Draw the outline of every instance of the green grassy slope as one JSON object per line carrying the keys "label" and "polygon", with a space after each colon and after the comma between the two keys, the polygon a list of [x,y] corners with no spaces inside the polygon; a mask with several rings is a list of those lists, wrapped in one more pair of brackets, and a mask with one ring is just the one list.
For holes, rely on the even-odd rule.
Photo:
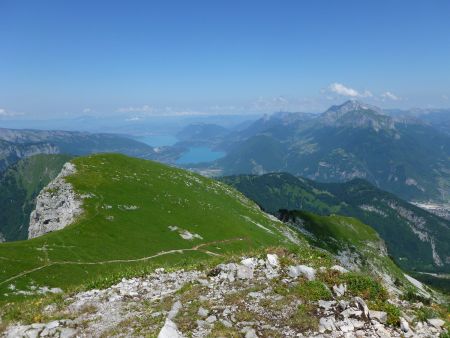
{"label": "green grassy slope", "polygon": [[290,221],[301,220],[301,226],[315,236],[314,240],[321,246],[326,246],[327,250],[333,252],[339,251],[343,245],[351,245],[362,249],[368,243],[373,243],[377,244],[383,242],[374,229],[354,218],[337,215],[322,216],[303,211],[283,211],[282,216],[282,220]]}
{"label": "green grassy slope", "polygon": [[315,246],[323,248],[337,255],[344,253],[349,257],[356,259],[363,269],[371,273],[376,273],[376,275],[388,275],[393,280],[405,282],[403,273],[388,256],[383,241],[374,229],[354,218],[337,215],[322,216],[307,212],[295,210],[296,211],[283,211],[280,217],[283,221],[291,223],[310,234],[307,238]]}
{"label": "green grassy slope", "polygon": [[[354,217],[373,227],[385,241],[389,251],[399,265],[408,270],[413,270],[433,272],[450,272],[450,264],[447,258],[450,251],[450,222],[412,205],[389,193],[375,187],[366,181],[358,179],[343,183],[318,183],[310,180],[297,178],[289,174],[281,173],[274,173],[260,176],[247,175],[227,177],[223,179],[226,183],[230,184],[256,202],[268,212],[275,213],[280,209],[303,210],[323,215],[338,214]],[[433,238],[435,250],[440,257],[443,265],[436,265],[433,256],[433,251],[429,238]],[[423,236],[429,236],[425,240]]]}
{"label": "green grassy slope", "polygon": [[[73,185],[77,193],[91,196],[84,200],[84,213],[77,222],[61,230],[30,240],[0,244],[0,299],[11,292],[11,285],[20,290],[29,290],[32,285],[65,288],[75,286],[104,274],[151,262],[163,265],[177,265],[190,260],[211,257],[213,253],[230,252],[280,244],[287,240],[280,231],[282,224],[272,220],[258,209],[255,204],[227,185],[189,172],[153,162],[112,154],[102,154],[73,159],[78,172],[68,179]],[[183,229],[202,237],[189,240],[183,239],[179,234]],[[179,230],[172,231],[168,226],[176,226]]]}
{"label": "green grassy slope", "polygon": [[68,161],[70,157],[66,155],[37,155],[21,160],[0,176],[0,232],[7,241],[26,239],[28,234],[28,226],[30,213],[35,208],[35,199],[41,189],[49,183],[60,171],[64,163]]}
{"label": "green grassy slope", "polygon": [[286,151],[284,144],[270,136],[264,135],[257,135],[236,145],[225,158],[217,160],[219,167],[223,168],[225,174],[240,173],[246,173],[259,174],[271,171],[275,171],[280,168],[283,168],[284,158],[284,154]]}

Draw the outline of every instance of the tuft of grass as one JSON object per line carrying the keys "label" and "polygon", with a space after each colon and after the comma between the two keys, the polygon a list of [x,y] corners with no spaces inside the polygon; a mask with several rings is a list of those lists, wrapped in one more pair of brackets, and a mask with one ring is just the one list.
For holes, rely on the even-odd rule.
{"label": "tuft of grass", "polygon": [[297,310],[294,314],[289,320],[289,326],[300,332],[311,331],[316,331],[318,328],[319,320],[314,314],[314,307],[310,305],[306,304],[299,305]]}
{"label": "tuft of grass", "polygon": [[424,306],[416,310],[416,319],[423,322],[431,318],[439,317],[439,313],[430,307]]}
{"label": "tuft of grass", "polygon": [[329,289],[320,281],[315,280],[313,281],[306,281],[298,284],[293,288],[292,292],[299,296],[303,300],[307,302],[314,302],[320,300],[328,300],[332,299],[332,295]]}
{"label": "tuft of grass", "polygon": [[232,328],[225,327],[221,322],[216,322],[213,327],[209,336],[212,337],[219,337],[234,338],[238,338],[242,336],[242,335],[237,329],[232,327]]}
{"label": "tuft of grass", "polygon": [[289,288],[284,285],[280,284],[276,284],[273,288],[274,293],[275,293],[282,296],[287,296],[289,293]]}
{"label": "tuft of grass", "polygon": [[381,283],[370,276],[361,273],[351,272],[343,274],[339,277],[341,281],[347,284],[347,289],[349,294],[353,296],[358,296],[364,299],[374,301],[384,301],[388,299],[388,293]]}
{"label": "tuft of grass", "polygon": [[396,306],[386,301],[378,300],[374,301],[369,302],[369,308],[379,311],[383,311],[387,313],[387,324],[393,326],[399,326],[400,324],[400,317],[401,313],[400,309]]}
{"label": "tuft of grass", "polygon": [[295,260],[298,264],[304,264],[315,268],[324,267],[328,268],[335,264],[335,260],[332,255],[328,252],[324,250],[317,248],[313,247],[305,242],[304,245],[294,246],[289,249],[294,256]]}
{"label": "tuft of grass", "polygon": [[[4,324],[12,322],[20,322],[27,324],[37,322],[45,322],[57,319],[67,318],[68,316],[61,313],[65,304],[65,300],[63,294],[53,294],[31,299],[18,302],[3,303],[0,312],[0,318],[2,318]],[[52,313],[46,313],[45,308],[49,305],[54,305],[56,310]]]}
{"label": "tuft of grass", "polygon": [[236,320],[240,322],[245,322],[254,321],[255,319],[255,314],[252,312],[248,310],[244,309],[240,310],[239,309],[235,316]]}
{"label": "tuft of grass", "polygon": [[187,303],[183,303],[183,308],[174,320],[181,332],[191,332],[197,327],[196,320],[200,318],[197,313],[199,308],[201,305],[200,301],[194,300]]}

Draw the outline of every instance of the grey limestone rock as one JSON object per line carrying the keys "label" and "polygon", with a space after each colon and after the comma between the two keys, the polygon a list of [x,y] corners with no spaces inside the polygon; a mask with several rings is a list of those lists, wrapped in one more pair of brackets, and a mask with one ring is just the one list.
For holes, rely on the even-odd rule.
{"label": "grey limestone rock", "polygon": [[41,236],[47,233],[61,229],[74,222],[77,217],[82,213],[82,200],[74,191],[72,185],[65,180],[66,177],[76,173],[76,169],[74,164],[68,162],[63,167],[59,175],[46,186],[39,194],[36,201],[36,209],[31,213],[28,234],[29,239]]}

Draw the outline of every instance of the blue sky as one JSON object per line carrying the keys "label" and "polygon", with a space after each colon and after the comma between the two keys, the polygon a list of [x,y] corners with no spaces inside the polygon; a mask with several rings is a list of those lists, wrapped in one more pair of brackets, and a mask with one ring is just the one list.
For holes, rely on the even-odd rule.
{"label": "blue sky", "polygon": [[27,117],[125,113],[148,114],[237,113],[285,110],[320,111],[332,104],[350,98],[356,98],[385,107],[450,107],[450,1],[419,1],[345,1],[323,0],[299,1],[97,1],[70,0],[40,1],[0,0],[0,116],[7,117],[22,114]]}

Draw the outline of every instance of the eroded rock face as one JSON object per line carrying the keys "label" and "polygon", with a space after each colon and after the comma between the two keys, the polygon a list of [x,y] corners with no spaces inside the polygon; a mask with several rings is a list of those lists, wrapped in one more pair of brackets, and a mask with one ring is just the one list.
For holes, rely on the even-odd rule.
{"label": "eroded rock face", "polygon": [[82,199],[76,195],[71,184],[66,182],[65,178],[76,173],[76,166],[68,161],[63,167],[59,175],[44,188],[39,194],[36,201],[36,209],[31,213],[28,234],[29,239],[41,236],[47,233],[61,229],[74,222],[77,216],[81,215],[82,209]]}

